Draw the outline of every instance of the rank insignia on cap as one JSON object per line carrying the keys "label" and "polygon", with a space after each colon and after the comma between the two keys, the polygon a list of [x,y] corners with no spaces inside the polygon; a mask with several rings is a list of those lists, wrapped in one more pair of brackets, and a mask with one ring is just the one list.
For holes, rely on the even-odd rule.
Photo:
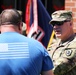
{"label": "rank insignia on cap", "polygon": [[69,56],[72,54],[72,50],[66,50],[66,55]]}

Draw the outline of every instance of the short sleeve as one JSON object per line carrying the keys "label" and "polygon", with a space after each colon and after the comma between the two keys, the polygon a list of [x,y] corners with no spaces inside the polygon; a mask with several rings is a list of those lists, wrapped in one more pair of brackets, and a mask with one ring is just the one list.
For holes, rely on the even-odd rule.
{"label": "short sleeve", "polygon": [[42,69],[43,71],[47,71],[53,69],[54,65],[53,67],[53,63],[52,60],[48,53],[46,49],[44,49],[44,53],[43,62]]}

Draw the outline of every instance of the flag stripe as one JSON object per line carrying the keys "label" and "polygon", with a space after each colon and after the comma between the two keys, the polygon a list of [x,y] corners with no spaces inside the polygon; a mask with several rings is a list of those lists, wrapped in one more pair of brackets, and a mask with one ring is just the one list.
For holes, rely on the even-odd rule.
{"label": "flag stripe", "polygon": [[31,4],[31,0],[28,0],[26,7],[26,20],[25,18],[26,22],[25,20],[27,30],[26,32],[28,35],[28,33],[30,29],[30,14]]}
{"label": "flag stripe", "polygon": [[33,8],[34,20],[34,31],[38,32],[37,31],[38,27],[38,21],[37,8],[37,0],[33,0]]}

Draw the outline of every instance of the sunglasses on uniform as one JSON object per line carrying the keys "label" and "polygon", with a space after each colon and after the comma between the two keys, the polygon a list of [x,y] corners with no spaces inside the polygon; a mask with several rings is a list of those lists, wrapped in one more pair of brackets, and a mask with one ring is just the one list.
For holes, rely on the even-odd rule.
{"label": "sunglasses on uniform", "polygon": [[69,20],[64,20],[66,21],[55,21],[51,23],[53,26],[54,27],[56,25],[61,26],[65,23],[63,22],[69,22]]}

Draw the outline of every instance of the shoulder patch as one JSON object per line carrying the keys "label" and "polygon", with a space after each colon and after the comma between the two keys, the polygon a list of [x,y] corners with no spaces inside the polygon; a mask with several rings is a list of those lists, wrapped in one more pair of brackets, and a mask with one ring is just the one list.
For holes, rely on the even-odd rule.
{"label": "shoulder patch", "polygon": [[76,49],[74,49],[68,48],[67,50],[66,48],[63,54],[63,57],[68,58],[73,58],[76,54]]}
{"label": "shoulder patch", "polygon": [[66,50],[65,52],[66,56],[70,56],[72,54],[72,50]]}

